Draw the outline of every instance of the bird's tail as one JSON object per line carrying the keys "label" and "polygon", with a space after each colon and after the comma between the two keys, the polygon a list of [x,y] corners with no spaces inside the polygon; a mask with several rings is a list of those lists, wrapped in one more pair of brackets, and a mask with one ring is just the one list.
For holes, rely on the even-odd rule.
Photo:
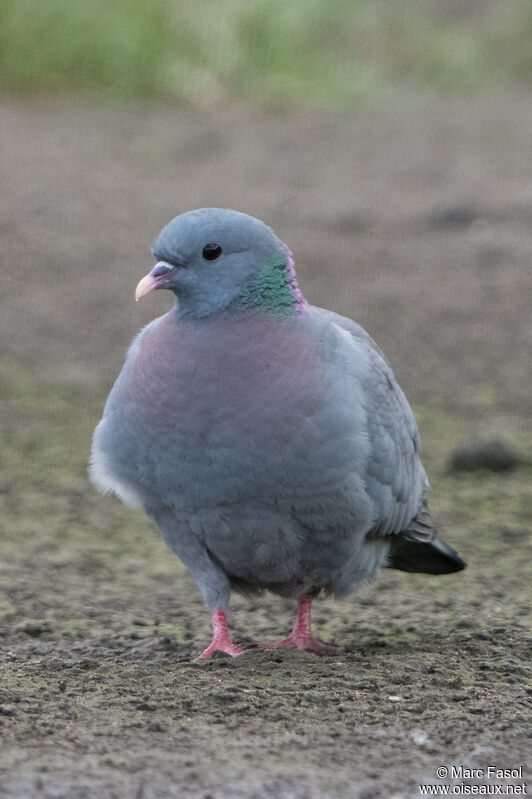
{"label": "bird's tail", "polygon": [[424,504],[407,529],[391,536],[387,567],[413,573],[444,574],[456,572],[464,569],[467,565],[454,549],[436,537],[436,534],[428,508]]}

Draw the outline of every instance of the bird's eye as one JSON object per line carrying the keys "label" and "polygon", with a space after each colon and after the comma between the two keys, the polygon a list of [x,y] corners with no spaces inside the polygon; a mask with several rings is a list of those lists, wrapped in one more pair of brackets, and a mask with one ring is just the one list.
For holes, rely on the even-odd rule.
{"label": "bird's eye", "polygon": [[203,248],[202,255],[206,260],[211,261],[217,259],[222,253],[222,249],[220,245],[216,243],[209,243]]}

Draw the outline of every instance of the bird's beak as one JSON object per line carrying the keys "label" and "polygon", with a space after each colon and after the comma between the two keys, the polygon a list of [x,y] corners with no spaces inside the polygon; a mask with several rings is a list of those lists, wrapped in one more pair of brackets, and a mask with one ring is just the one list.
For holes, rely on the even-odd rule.
{"label": "bird's beak", "polygon": [[150,272],[139,281],[135,291],[135,300],[137,301],[142,297],[156,289],[168,287],[168,278],[176,272],[177,268],[163,261],[159,261]]}

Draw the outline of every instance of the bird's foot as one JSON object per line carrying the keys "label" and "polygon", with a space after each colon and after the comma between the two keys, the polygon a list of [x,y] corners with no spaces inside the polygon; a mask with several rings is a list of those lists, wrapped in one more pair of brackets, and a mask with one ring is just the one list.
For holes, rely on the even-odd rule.
{"label": "bird's foot", "polygon": [[286,638],[280,641],[271,643],[260,643],[259,648],[266,648],[294,647],[300,649],[314,652],[320,655],[336,655],[345,654],[345,650],[340,647],[325,642],[320,639],[314,637],[311,630],[311,599],[304,598],[300,600],[297,618],[291,634]]}
{"label": "bird's foot", "polygon": [[285,639],[275,642],[264,642],[259,644],[259,647],[267,649],[271,648],[292,647],[303,650],[311,651],[319,655],[338,655],[345,654],[345,650],[341,647],[325,642],[311,635],[298,635],[293,632]]}
{"label": "bird's foot", "polygon": [[222,641],[213,639],[213,641],[199,656],[194,659],[196,661],[210,659],[213,653],[219,651],[234,657],[243,653],[243,649],[235,645],[230,641]]}
{"label": "bird's foot", "polygon": [[226,617],[224,611],[215,611],[212,616],[213,630],[213,639],[211,643],[199,656],[194,659],[196,661],[210,659],[215,651],[219,651],[234,657],[240,655],[244,650],[233,643],[230,636],[227,626]]}

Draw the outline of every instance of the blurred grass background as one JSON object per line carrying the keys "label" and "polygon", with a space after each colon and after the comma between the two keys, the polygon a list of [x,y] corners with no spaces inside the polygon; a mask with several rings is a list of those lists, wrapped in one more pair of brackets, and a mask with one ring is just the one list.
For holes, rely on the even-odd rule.
{"label": "blurred grass background", "polygon": [[50,92],[69,90],[98,90],[126,97],[156,96],[200,106],[251,98],[260,102],[350,108],[362,99],[409,90],[472,90],[487,86],[532,82],[532,3],[528,0],[294,0],[151,0],[89,0],[83,3],[64,0],[3,0],[0,12],[0,84],[5,91]]}

